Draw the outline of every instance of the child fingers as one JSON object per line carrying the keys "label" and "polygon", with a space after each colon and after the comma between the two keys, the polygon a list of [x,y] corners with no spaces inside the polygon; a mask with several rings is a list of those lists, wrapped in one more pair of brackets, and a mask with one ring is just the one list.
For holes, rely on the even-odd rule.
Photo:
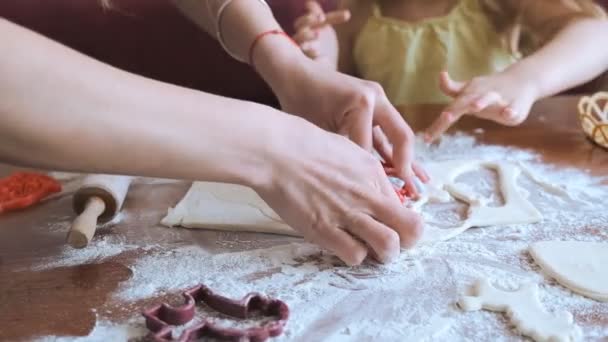
{"label": "child fingers", "polygon": [[317,15],[323,15],[325,12],[322,7],[317,1],[313,0],[310,0],[306,2],[305,6],[308,13],[311,13]]}
{"label": "child fingers", "polygon": [[433,142],[449,129],[455,122],[457,122],[464,113],[460,113],[458,114],[450,112],[446,110],[447,111],[442,112],[440,116],[428,127],[425,133],[424,138],[427,143]]}
{"label": "child fingers", "polygon": [[464,88],[466,84],[465,82],[459,82],[452,79],[447,71],[442,71],[440,74],[440,80],[439,85],[441,90],[447,95],[452,97],[456,97],[461,93]]}
{"label": "child fingers", "polygon": [[475,103],[486,95],[479,95],[479,93],[465,91],[465,92],[460,94],[444,111],[447,112],[452,113],[459,118],[463,115],[469,113],[474,113],[479,111]]}
{"label": "child fingers", "polygon": [[318,32],[313,30],[309,28],[304,28],[300,30],[293,36],[293,39],[297,44],[301,46],[307,42],[310,42],[316,40],[319,36]]}
{"label": "child fingers", "polygon": [[336,25],[344,23],[350,20],[351,15],[350,11],[346,10],[336,10],[338,11],[333,11],[326,14],[326,19],[323,24],[324,25]]}
{"label": "child fingers", "polygon": [[349,20],[351,16],[350,10],[337,10],[326,13],[317,1],[308,1],[306,4],[306,14],[298,18],[294,23],[294,27],[296,31],[305,26],[311,26],[318,28],[327,25],[334,25],[341,24]]}
{"label": "child fingers", "polygon": [[480,112],[484,110],[492,105],[497,104],[503,106],[507,104],[503,101],[501,96],[497,92],[491,91],[481,96],[474,100],[471,104],[471,111],[475,113]]}
{"label": "child fingers", "polygon": [[513,104],[507,106],[502,110],[501,114],[501,118],[504,122],[505,125],[511,126],[515,126],[521,124],[525,119],[526,115],[524,109],[518,108]]}
{"label": "child fingers", "polygon": [[476,95],[470,94],[465,94],[459,97],[458,97],[448,106],[444,110],[441,114],[426,131],[425,138],[426,142],[431,142],[435,140],[444,133],[465,114],[471,111],[471,105]]}
{"label": "child fingers", "polygon": [[317,41],[309,41],[302,44],[301,43],[301,48],[305,55],[312,59],[317,59],[320,55],[320,51],[319,42]]}
{"label": "child fingers", "polygon": [[309,13],[305,15],[298,18],[294,23],[294,30],[298,31],[304,28],[307,28],[321,26],[325,21],[325,16],[323,13],[319,14]]}

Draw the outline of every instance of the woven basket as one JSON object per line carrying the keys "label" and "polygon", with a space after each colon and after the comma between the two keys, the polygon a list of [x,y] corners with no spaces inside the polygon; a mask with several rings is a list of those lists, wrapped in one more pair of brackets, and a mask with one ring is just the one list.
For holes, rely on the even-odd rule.
{"label": "woven basket", "polygon": [[586,96],[581,98],[578,104],[579,117],[583,130],[588,137],[593,141],[604,148],[608,149],[608,92],[600,92],[590,96]]}

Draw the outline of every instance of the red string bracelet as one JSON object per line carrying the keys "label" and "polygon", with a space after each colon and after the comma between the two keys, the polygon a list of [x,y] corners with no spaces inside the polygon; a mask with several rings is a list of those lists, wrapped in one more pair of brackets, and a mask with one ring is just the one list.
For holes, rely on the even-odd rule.
{"label": "red string bracelet", "polygon": [[250,65],[253,66],[253,55],[255,48],[257,45],[261,40],[263,38],[269,35],[280,35],[286,37],[295,45],[299,47],[299,46],[287,33],[282,30],[278,29],[275,29],[271,30],[265,31],[257,35],[254,40],[250,46],[248,56],[248,60]]}

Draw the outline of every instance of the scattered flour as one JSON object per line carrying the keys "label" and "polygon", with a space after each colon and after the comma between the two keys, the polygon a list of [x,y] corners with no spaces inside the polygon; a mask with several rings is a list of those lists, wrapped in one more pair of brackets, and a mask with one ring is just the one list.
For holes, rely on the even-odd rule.
{"label": "scattered flour", "polygon": [[[149,250],[158,246],[155,245],[141,246],[133,244],[129,244],[125,243],[122,237],[117,235],[107,235],[102,237],[96,237],[86,248],[80,249],[76,249],[68,245],[63,246],[61,258],[57,259],[44,259],[34,266],[30,267],[30,270],[40,270],[85,264],[94,263],[130,250],[139,249]],[[67,232],[72,223],[66,217],[66,221],[61,221],[47,227],[49,230]],[[99,227],[98,229],[113,225],[121,221],[123,218],[124,213],[121,212],[111,221]]]}
{"label": "scattered flour", "polygon": [[[133,278],[123,284],[117,297],[129,301],[170,293],[203,283],[222,295],[239,298],[252,290],[282,299],[290,306],[291,316],[285,333],[276,340],[303,341],[448,341],[479,340],[508,341],[521,340],[520,336],[510,328],[502,315],[486,312],[463,313],[454,303],[476,278],[487,277],[497,287],[513,291],[523,282],[543,283],[540,288],[541,302],[550,311],[571,310],[589,342],[608,339],[608,327],[599,320],[608,318],[608,306],[574,294],[541,275],[527,253],[528,246],[534,241],[559,239],[567,240],[608,241],[608,213],[605,209],[608,187],[601,184],[602,179],[574,169],[558,169],[538,162],[538,156],[528,151],[506,147],[475,144],[474,138],[464,135],[444,137],[439,146],[430,147],[420,143],[416,152],[422,160],[464,159],[507,160],[523,164],[536,179],[525,175],[520,176],[520,186],[526,189],[532,202],[545,215],[541,223],[473,229],[451,240],[402,253],[397,261],[387,265],[380,265],[370,261],[359,267],[347,267],[333,256],[308,243],[295,243],[267,248],[214,255],[196,246],[188,246],[151,253],[141,258],[132,266]],[[132,247],[111,239],[97,242],[87,249],[66,251],[63,259],[56,261],[51,265],[79,264],[114,255]],[[135,317],[126,325],[114,325],[102,321],[85,341],[122,340],[145,334],[142,317]],[[471,186],[478,191],[490,190],[494,180],[484,174]],[[439,214],[430,207],[423,215],[431,223]],[[248,248],[233,240],[233,246],[241,250]],[[545,191],[541,183],[551,184],[553,191]],[[457,214],[450,221],[459,219]]]}
{"label": "scattered flour", "polygon": [[37,342],[93,342],[124,341],[134,340],[146,335],[147,331],[144,325],[133,322],[122,325],[114,324],[107,322],[100,321],[98,320],[96,325],[91,333],[85,337],[75,337],[53,336],[44,337],[34,340]]}

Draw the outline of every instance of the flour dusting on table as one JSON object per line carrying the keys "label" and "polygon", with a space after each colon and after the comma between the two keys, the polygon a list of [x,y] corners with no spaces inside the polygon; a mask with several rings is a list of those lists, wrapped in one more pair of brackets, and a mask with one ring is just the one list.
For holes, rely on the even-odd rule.
{"label": "flour dusting on table", "polygon": [[[291,313],[286,332],[276,340],[303,341],[410,341],[439,340],[444,341],[477,340],[510,341],[522,339],[509,325],[502,315],[488,312],[463,313],[454,303],[476,278],[487,277],[498,289],[515,290],[524,282],[539,282],[541,301],[548,311],[569,310],[584,332],[586,341],[600,341],[608,337],[608,305],[579,296],[543,277],[538,267],[533,264],[527,250],[531,243],[544,240],[608,241],[608,213],[605,207],[608,196],[608,186],[601,185],[602,179],[574,169],[560,169],[537,162],[538,156],[523,150],[498,146],[476,145],[473,137],[462,135],[444,137],[440,146],[430,147],[420,143],[416,152],[422,160],[470,159],[507,160],[521,164],[533,177],[522,173],[518,184],[529,193],[529,199],[543,214],[544,220],[540,223],[472,229],[448,241],[402,253],[398,260],[388,265],[380,265],[370,261],[359,267],[347,267],[335,257],[308,243],[296,243],[249,251],[251,241],[239,241],[234,234],[230,242],[232,248],[245,251],[215,255],[194,246],[152,251],[132,265],[133,278],[123,284],[117,297],[130,301],[171,293],[202,283],[222,295],[238,298],[253,290],[284,300],[290,306]],[[463,175],[459,180],[466,183],[475,181],[473,188],[481,192],[492,192],[496,180],[490,171]],[[92,336],[110,336],[118,330],[142,328],[143,318],[133,317],[130,324],[122,325],[100,322]],[[428,207],[424,213],[426,221],[456,223],[463,218],[456,214],[437,213],[443,208]],[[65,255],[66,259],[85,263],[86,250]],[[452,207],[456,210],[462,205],[455,202]],[[111,251],[114,247],[109,243],[104,247]]]}

